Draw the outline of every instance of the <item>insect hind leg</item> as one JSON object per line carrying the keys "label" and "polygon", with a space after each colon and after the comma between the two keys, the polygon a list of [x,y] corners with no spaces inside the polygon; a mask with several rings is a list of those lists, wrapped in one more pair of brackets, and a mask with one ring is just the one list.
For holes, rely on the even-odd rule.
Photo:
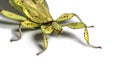
{"label": "insect hind leg", "polygon": [[62,24],[62,27],[66,26],[72,29],[80,29],[85,28],[84,33],[84,38],[87,43],[88,46],[95,48],[102,48],[99,46],[94,46],[89,43],[89,36],[87,28],[93,28],[95,26],[88,26],[82,22],[76,22],[74,23],[75,22],[67,24]]}

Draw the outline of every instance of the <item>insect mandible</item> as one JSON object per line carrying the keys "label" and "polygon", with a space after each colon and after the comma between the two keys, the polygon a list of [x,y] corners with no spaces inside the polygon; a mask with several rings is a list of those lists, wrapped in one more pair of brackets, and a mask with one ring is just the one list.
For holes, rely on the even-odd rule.
{"label": "insect mandible", "polygon": [[[84,23],[83,22],[77,14],[71,13],[65,13],[63,14],[55,20],[54,20],[50,14],[48,6],[46,2],[46,0],[9,0],[10,5],[14,7],[15,9],[19,11],[23,14],[25,15],[25,17],[9,11],[5,10],[1,10],[0,13],[4,16],[11,19],[15,20],[20,21],[19,28],[18,27],[19,33],[19,35],[17,39],[11,39],[11,41],[17,41],[21,38],[22,34],[21,26],[22,27],[31,29],[35,29],[39,28],[41,30],[42,34],[44,40],[43,40],[44,42],[43,49],[44,47],[43,51],[42,51],[36,54],[38,55],[45,51],[47,49],[48,45],[48,43],[46,35],[48,35],[54,32],[54,33],[59,34],[61,34],[62,30],[63,29],[61,28],[66,26],[72,29],[80,29],[84,28],[84,38],[86,41],[88,45],[89,46],[95,48],[101,48],[100,46],[96,46],[90,45],[89,41],[89,37],[87,28],[94,27],[92,26],[88,26]],[[74,17],[75,16],[79,21],[80,22],[76,22],[67,24],[61,24],[59,23],[70,19]]]}

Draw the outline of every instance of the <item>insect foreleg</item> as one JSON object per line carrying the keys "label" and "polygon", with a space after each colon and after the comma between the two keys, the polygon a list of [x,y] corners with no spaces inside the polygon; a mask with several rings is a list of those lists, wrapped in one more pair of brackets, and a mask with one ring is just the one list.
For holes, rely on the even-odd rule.
{"label": "insect foreleg", "polygon": [[101,48],[103,47],[91,45],[89,42],[89,36],[87,28],[85,28],[84,33],[84,38],[86,41],[88,45],[89,46],[95,48]]}
{"label": "insect foreleg", "polygon": [[87,28],[95,27],[93,26],[86,26],[84,23],[80,22],[76,22],[74,23],[66,24],[62,24],[63,28],[65,26],[67,26],[72,29],[80,29],[85,28],[84,33],[84,38],[89,46],[95,48],[102,48],[99,46],[94,46],[89,44],[89,36]]}
{"label": "insect foreleg", "polygon": [[58,22],[65,21],[70,19],[75,15],[72,13],[65,13],[63,14],[59,17],[58,17],[56,21]]}
{"label": "insect foreleg", "polygon": [[78,15],[73,13],[66,13],[62,14],[56,21],[59,22],[68,20],[74,17],[74,16],[77,17],[77,18],[81,23],[82,21]]}

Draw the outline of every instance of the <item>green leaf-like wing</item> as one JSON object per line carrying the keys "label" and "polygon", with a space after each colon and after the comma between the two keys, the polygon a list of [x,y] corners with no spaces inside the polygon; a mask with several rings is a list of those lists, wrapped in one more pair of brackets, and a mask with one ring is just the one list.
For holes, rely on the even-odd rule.
{"label": "green leaf-like wing", "polygon": [[52,19],[52,18],[50,14],[48,6],[45,0],[9,0],[10,4],[15,7],[15,8],[19,10],[19,8],[22,13],[23,13],[30,19],[34,22],[39,23],[46,23],[53,20]]}
{"label": "green leaf-like wing", "polygon": [[23,11],[21,7],[17,5],[16,4],[14,0],[9,0],[10,5],[14,7],[15,9],[19,11],[23,14]]}

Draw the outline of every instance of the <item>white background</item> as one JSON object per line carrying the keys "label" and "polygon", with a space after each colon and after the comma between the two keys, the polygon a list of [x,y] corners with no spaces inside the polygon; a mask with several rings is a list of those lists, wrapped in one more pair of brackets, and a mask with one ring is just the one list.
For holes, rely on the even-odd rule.
{"label": "white background", "polygon": [[[49,6],[51,14],[53,17],[55,19],[63,13],[75,13],[80,16],[83,21],[88,25],[93,25],[96,27],[94,28],[89,29],[90,43],[97,46],[99,45],[102,46],[102,49],[96,49],[88,47],[85,46],[80,43],[80,39],[84,42],[85,42],[83,36],[83,30],[72,30],[68,28],[64,28],[64,32],[68,31],[67,35],[63,36],[63,35],[58,36],[54,35],[48,36],[48,40],[49,44],[48,48],[45,52],[38,56],[34,55],[41,50],[40,49],[36,44],[35,37],[36,34],[40,36],[39,34],[39,30],[37,31],[32,31],[23,33],[23,35],[22,39],[16,42],[9,42],[10,39],[14,36],[11,31],[15,28],[19,26],[18,25],[8,24],[6,22],[2,22],[0,21],[0,67],[120,67],[120,42],[119,37],[120,39],[120,23],[120,4],[119,0],[47,0],[47,2]],[[7,9],[11,10],[12,11],[14,9],[8,8],[10,6],[9,5],[4,3],[9,1],[5,0],[0,0],[0,9]],[[0,20],[3,20],[2,19],[0,16]]]}

